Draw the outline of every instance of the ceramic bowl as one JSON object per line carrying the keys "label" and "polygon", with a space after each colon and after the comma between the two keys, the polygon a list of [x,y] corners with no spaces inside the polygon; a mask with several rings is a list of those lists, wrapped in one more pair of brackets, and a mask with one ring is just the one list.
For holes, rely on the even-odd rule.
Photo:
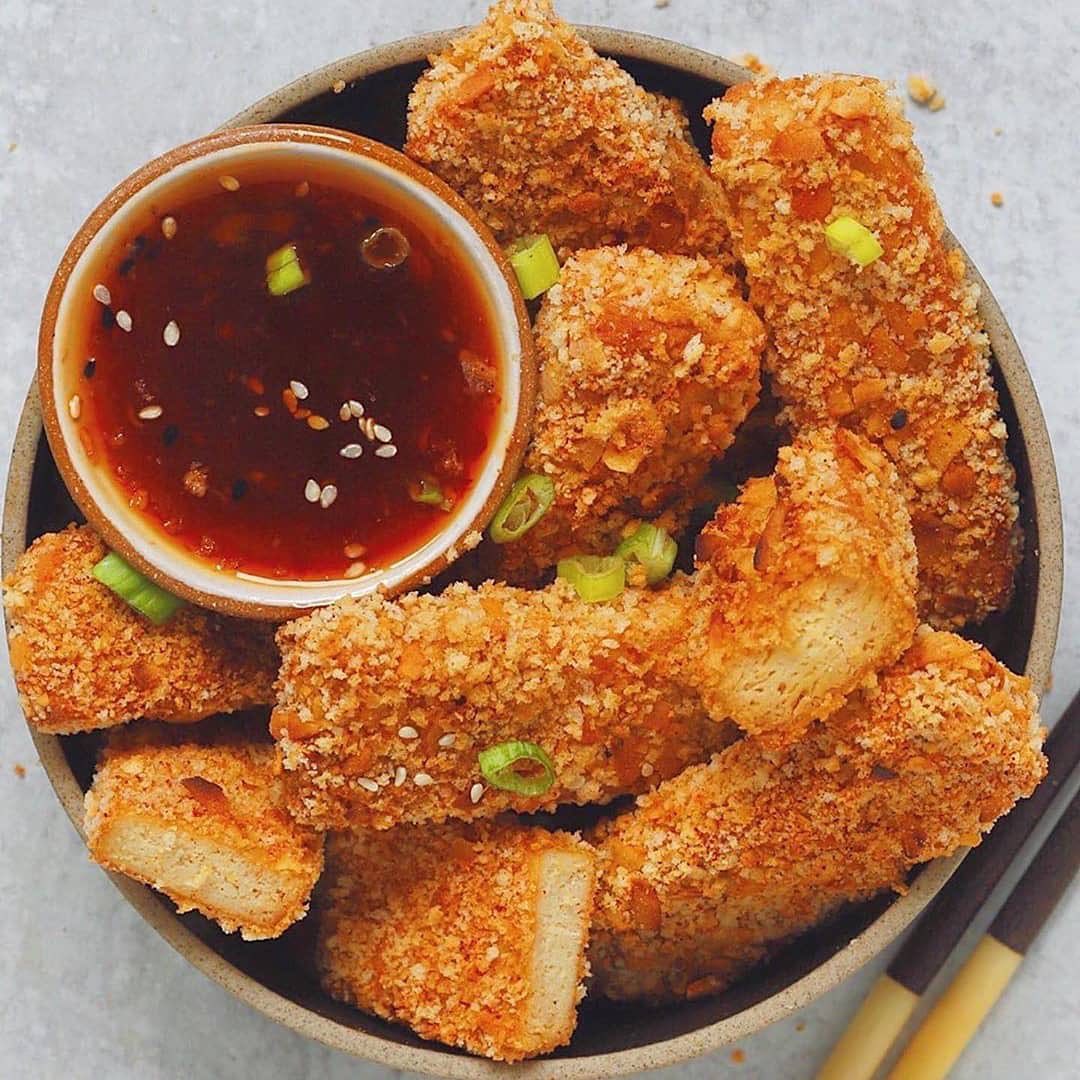
{"label": "ceramic bowl", "polygon": [[[471,208],[436,177],[393,149],[354,133],[298,124],[231,127],[167,152],[128,177],[95,209],[69,245],[46,298],[39,339],[38,376],[44,425],[56,463],[75,502],[109,545],[163,587],[201,606],[239,616],[283,619],[300,610],[379,590],[392,595],[429,580],[463,550],[466,535],[482,531],[518,473],[534,410],[536,367],[526,310],[504,254]],[[204,178],[211,183],[222,175],[242,176],[267,164],[288,166],[303,176],[305,166],[333,166],[341,181],[393,202],[407,217],[426,222],[462,254],[464,263],[474,272],[493,331],[502,392],[492,435],[473,485],[431,538],[393,563],[352,579],[287,581],[240,573],[198,557],[174,540],[157,522],[136,508],[106,463],[89,455],[80,434],[77,387],[84,359],[73,343],[86,318],[102,254],[122,244],[156,206],[169,205],[171,191]]]}
{"label": "ceramic bowl", "polygon": [[[249,1005],[304,1036],[392,1068],[474,1080],[515,1075],[533,1080],[588,1080],[672,1065],[744,1038],[829,991],[883,949],[921,912],[960,862],[961,855],[922,867],[902,898],[890,894],[851,908],[782,951],[767,965],[722,995],[662,1008],[617,1007],[585,1000],[573,1042],[547,1059],[511,1067],[473,1058],[420,1040],[408,1032],[336,1003],[322,993],[303,962],[310,928],[302,922],[277,942],[241,944],[195,914],[178,917],[170,904],[139,884],[117,877],[116,886],[152,926],[197,967]],[[1061,514],[1055,470],[1044,420],[1024,360],[989,289],[971,268],[983,291],[980,307],[993,346],[995,377],[1010,435],[1008,449],[1017,472],[1025,550],[1012,606],[983,626],[980,638],[1014,670],[1027,672],[1040,693],[1047,685],[1055,643],[1062,590]],[[312,122],[353,130],[396,146],[402,145],[406,96],[429,55],[443,48],[451,35],[439,32],[380,47],[333,63],[268,96],[230,121],[234,125],[273,121]],[[684,101],[700,148],[707,152],[707,131],[699,118],[704,104],[750,74],[730,62],[687,47],[638,34],[584,27],[585,36],[603,54],[615,57],[644,85]],[[30,389],[16,443],[4,520],[4,569],[8,571],[30,538],[70,521],[72,508],[43,439],[35,388]],[[80,828],[82,796],[93,769],[94,739],[62,739],[33,733],[44,767],[75,826]],[[348,84],[342,93],[331,91],[337,79]]]}

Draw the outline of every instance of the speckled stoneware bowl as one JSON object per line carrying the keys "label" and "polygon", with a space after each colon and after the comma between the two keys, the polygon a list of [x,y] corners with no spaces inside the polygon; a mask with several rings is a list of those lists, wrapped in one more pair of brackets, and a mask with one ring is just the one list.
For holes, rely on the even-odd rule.
{"label": "speckled stoneware bowl", "polygon": [[[141,167],[116,187],[89,216],[64,253],[46,298],[39,337],[37,377],[44,427],[58,470],[75,502],[110,547],[167,590],[201,606],[240,617],[284,620],[303,610],[378,590],[391,595],[429,582],[461,552],[465,536],[482,532],[517,476],[531,429],[535,404],[537,369],[527,312],[505,254],[471,207],[438,178],[384,143],[350,132],[305,124],[279,123],[229,127],[171,150]],[[78,411],[72,409],[84,359],[69,342],[85,318],[101,254],[118,245],[134,226],[195,177],[211,183],[222,174],[244,175],[269,163],[286,163],[300,176],[305,168],[334,165],[343,186],[391,201],[412,221],[422,223],[452,245],[475,278],[492,332],[501,391],[491,436],[472,485],[432,536],[385,567],[374,567],[355,579],[290,581],[240,573],[197,556],[137,508],[110,468],[86,451]]]}
{"label": "speckled stoneware bowl", "polygon": [[[745,1037],[830,990],[888,944],[917,916],[958,865],[960,856],[923,867],[904,898],[888,895],[851,909],[783,951],[766,967],[724,995],[659,1009],[621,1008],[586,1001],[573,1043],[550,1058],[514,1067],[502,1066],[421,1042],[408,1032],[334,1003],[320,992],[303,959],[311,928],[307,919],[277,941],[243,945],[195,914],[177,917],[171,905],[140,885],[116,877],[117,887],[150,924],[202,971],[250,1005],[305,1036],[387,1066],[447,1077],[482,1078],[514,1074],[536,1080],[608,1077],[676,1063]],[[983,628],[982,638],[1011,668],[1027,672],[1040,692],[1047,684],[1056,636],[1062,588],[1062,546],[1059,496],[1051,450],[1042,414],[1022,356],[993,297],[975,273],[983,288],[981,309],[995,353],[995,374],[1010,435],[1008,449],[1018,475],[1026,550],[1013,605]],[[441,32],[378,48],[334,63],[291,84],[235,117],[230,126],[275,121],[299,121],[350,129],[399,147],[404,136],[406,96],[429,54],[442,48],[451,36]],[[699,145],[706,149],[707,132],[699,119],[704,104],[749,74],[729,62],[680,45],[630,33],[591,28],[584,33],[600,52],[618,58],[642,84],[685,101]],[[4,515],[3,563],[6,574],[30,538],[69,522],[74,513],[43,438],[36,388],[31,386],[15,445]],[[81,829],[82,794],[91,776],[95,739],[33,735],[46,770],[70,818]],[[331,92],[337,79],[348,83],[343,93]]]}

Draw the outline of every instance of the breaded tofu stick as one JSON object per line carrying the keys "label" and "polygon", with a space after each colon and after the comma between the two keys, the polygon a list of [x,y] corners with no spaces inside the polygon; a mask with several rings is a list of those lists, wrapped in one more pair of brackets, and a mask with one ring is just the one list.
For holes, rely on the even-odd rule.
{"label": "breaded tofu stick", "polygon": [[757,401],[765,333],[760,321],[740,294],[738,284],[718,263],[699,258],[611,247],[575,253],[563,266],[559,283],[547,292],[535,329],[541,364],[541,397],[524,469],[550,477],[556,487],[556,503],[521,540],[500,546],[500,569],[508,580],[525,584],[568,552],[610,554],[630,522],[670,515],[673,530],[683,525],[712,461],[728,448],[738,427]]}
{"label": "breaded tofu stick", "polygon": [[134,878],[168,895],[182,913],[193,909],[216,921],[227,933],[239,930],[245,941],[277,937],[307,912],[309,896],[322,870],[322,836],[294,821],[284,809],[273,744],[255,741],[232,729],[178,729],[155,725],[141,725],[112,734],[85,800],[85,829],[92,858],[105,868]]}
{"label": "breaded tofu stick", "polygon": [[[943,629],[978,620],[1008,604],[1020,547],[1015,476],[1005,453],[1006,429],[989,372],[987,335],[976,309],[978,293],[961,253],[945,235],[943,221],[899,102],[878,80],[847,76],[808,76],[791,80],[758,80],[733,88],[705,112],[713,124],[713,170],[730,200],[732,238],[772,340],[766,362],[795,431],[831,418],[873,439],[895,462],[904,484],[919,554],[921,615]],[[884,255],[863,268],[828,246],[824,227],[842,216],[853,218],[876,235]]]}
{"label": "breaded tofu stick", "polygon": [[319,889],[317,964],[324,988],[332,995],[385,1018],[407,1024],[422,1036],[505,1062],[544,1054],[570,1040],[587,970],[585,954],[595,883],[595,858],[588,846],[572,836],[504,821],[491,823],[332,834],[328,840],[325,885]]}
{"label": "breaded tofu stick", "polygon": [[717,719],[727,717],[772,745],[781,745],[799,737],[811,721],[831,714],[861,682],[897,659],[908,645],[918,622],[914,600],[917,567],[911,530],[896,471],[880,450],[845,429],[800,434],[791,446],[780,449],[775,476],[749,481],[736,504],[721,507],[698,539],[697,555],[720,581],[697,682],[708,711]]}
{"label": "breaded tofu stick", "polygon": [[1012,674],[983,649],[956,636],[924,627],[903,659],[883,677],[877,690],[856,695],[844,708],[784,753],[768,752],[756,739],[746,739],[639,799],[636,809],[598,828],[593,838],[599,852],[601,872],[590,950],[595,991],[614,999],[695,997],[725,988],[787,941],[849,902],[864,899],[890,887],[903,892],[907,873],[916,864],[977,844],[993,822],[1034,789],[1046,770],[1035,697],[1026,678]]}
{"label": "breaded tofu stick", "polygon": [[502,243],[508,244],[528,234],[546,233],[559,251],[624,242],[663,251],[712,254],[727,252],[721,194],[689,138],[686,117],[674,102],[647,93],[613,61],[600,58],[575,30],[556,16],[549,0],[498,0],[481,24],[453,42],[419,79],[410,97],[405,152],[447,180],[477,211]]}
{"label": "breaded tofu stick", "polygon": [[[893,471],[879,451],[849,432],[825,431],[801,437],[781,458],[777,508],[742,505],[724,513],[710,562],[691,577],[679,575],[657,591],[629,588],[611,603],[587,604],[562,580],[539,592],[488,583],[476,589],[457,583],[439,595],[352,599],[292,621],[279,630],[282,664],[271,731],[279,741],[292,808],[300,819],[324,828],[371,827],[552,809],[560,803],[598,803],[654,785],[730,742],[729,719],[779,740],[795,738],[810,721],[837,708],[845,696],[904,652],[915,626],[913,544]],[[550,786],[534,795],[494,786],[479,769],[478,752],[516,740],[533,742],[551,758]],[[771,545],[780,553],[753,571],[754,551]],[[748,564],[754,575],[736,573],[728,561]]]}
{"label": "breaded tofu stick", "polygon": [[28,548],[5,583],[4,600],[9,626],[10,657],[26,719],[41,731],[65,734],[115,726],[140,717],[183,723],[272,702],[277,662],[272,626],[224,618],[194,607],[185,607],[163,625],[155,626],[94,578],[91,571],[108,550],[90,527],[70,527],[59,533],[42,536]]}

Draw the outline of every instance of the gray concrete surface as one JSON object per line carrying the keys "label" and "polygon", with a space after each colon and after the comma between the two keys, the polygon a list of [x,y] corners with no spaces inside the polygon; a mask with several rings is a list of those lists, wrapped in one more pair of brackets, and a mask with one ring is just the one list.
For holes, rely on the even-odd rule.
{"label": "gray concrete surface", "polygon": [[[1070,558],[1055,685],[1044,706],[1051,721],[1080,684],[1080,581],[1076,576],[1080,485],[1080,361],[1078,145],[1080,10],[1072,0],[1018,4],[995,0],[889,0],[803,0],[673,0],[662,10],[650,0],[564,0],[561,11],[574,20],[634,28],[732,56],[750,49],[787,74],[824,69],[867,72],[901,81],[912,70],[930,73],[948,100],[939,113],[912,111],[948,220],[994,288],[1026,353],[1044,404],[1060,466]],[[478,0],[397,0],[393,3],[245,0],[150,4],[133,0],[0,0],[0,453],[5,461],[18,407],[32,371],[40,304],[56,261],[85,214],[114,183],[150,156],[207,130],[279,84],[341,55],[423,30],[474,21],[485,6]],[[191,969],[143,924],[86,856],[36,764],[4,661],[0,676],[0,1077],[153,1080],[173,1078],[383,1080],[386,1071],[310,1044],[250,1011]],[[1080,1057],[1080,891],[1074,888],[954,1073],[961,1080],[1076,1076]],[[837,991],[738,1047],[746,1060],[734,1062],[731,1048],[668,1075],[796,1080],[810,1075],[883,964],[883,958]],[[1005,196],[1000,210],[989,203],[995,189]]]}

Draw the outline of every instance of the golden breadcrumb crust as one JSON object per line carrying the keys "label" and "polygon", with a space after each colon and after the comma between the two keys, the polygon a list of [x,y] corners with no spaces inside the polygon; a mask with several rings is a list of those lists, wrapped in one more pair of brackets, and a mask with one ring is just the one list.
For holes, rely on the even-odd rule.
{"label": "golden breadcrumb crust", "polygon": [[[498,1060],[513,1061],[546,1052],[570,1041],[587,971],[585,948],[595,881],[594,857],[588,846],[571,836],[503,821],[473,825],[454,823],[433,827],[331,834],[327,846],[327,872],[319,891],[317,964],[327,992],[383,1017],[409,1024],[418,1034]],[[547,1003],[536,999],[552,991],[536,981],[539,974],[568,985],[558,1016],[542,1023]],[[558,887],[576,894],[567,911],[551,911],[548,892]]]}
{"label": "golden breadcrumb crust", "polygon": [[577,252],[563,265],[559,282],[547,293],[535,327],[541,365],[541,395],[524,469],[552,478],[557,499],[547,514],[521,540],[500,547],[501,571],[510,580],[525,584],[560,557],[573,552],[608,554],[639,519],[670,515],[672,526],[683,526],[712,460],[729,448],[736,429],[757,402],[765,334],[760,321],[740,294],[738,284],[720,265],[707,259],[611,247]]}
{"label": "golden breadcrumb crust", "polygon": [[[899,101],[874,79],[842,76],[807,76],[785,81],[766,79],[735,87],[705,111],[713,130],[713,170],[730,200],[732,239],[746,270],[752,297],[771,333],[767,364],[794,429],[833,419],[874,439],[896,464],[903,482],[919,551],[921,615],[941,628],[976,620],[1008,604],[1020,548],[1015,477],[1005,453],[1006,432],[989,372],[987,338],[977,311],[978,292],[961,253],[945,238],[943,221]],[[825,225],[841,216],[851,216],[875,234],[885,253],[863,269],[826,245]]]}
{"label": "golden breadcrumb crust", "polygon": [[647,93],[613,61],[600,58],[575,30],[556,16],[548,0],[498,0],[483,21],[435,57],[410,94],[405,151],[452,185],[477,211],[504,245],[528,234],[546,233],[558,251],[625,242],[658,250],[716,254],[727,250],[720,191],[689,139],[686,117],[677,103]]}
{"label": "golden breadcrumb crust", "polygon": [[863,899],[889,887],[902,891],[910,867],[977,843],[994,822],[1034,788],[1046,771],[1035,697],[1026,678],[1012,674],[983,649],[956,636],[924,627],[899,663],[883,675],[876,690],[860,693],[828,721],[813,726],[802,741],[781,753],[769,751],[749,737],[639,799],[637,808],[596,830],[601,875],[590,949],[594,991],[616,999],[693,997],[723,989],[786,940],[828,916],[844,902]]}
{"label": "golden breadcrumb crust", "polygon": [[[887,484],[891,470],[880,453],[852,433],[827,430],[802,436],[781,460],[784,500],[793,509],[776,538],[783,558],[765,562],[750,580],[727,571],[725,551],[742,543],[752,565],[754,548],[765,549],[760,523],[753,530],[739,524],[744,514],[759,522],[758,510],[742,505],[726,513],[711,564],[692,577],[677,576],[657,591],[629,588],[611,603],[585,604],[563,580],[540,592],[489,583],[475,589],[459,582],[437,596],[369,597],[341,602],[280,628],[282,660],[271,730],[280,745],[294,813],[318,827],[390,827],[398,823],[486,817],[507,809],[529,812],[567,803],[594,803],[646,789],[729,743],[732,734],[723,719],[786,740],[840,705],[844,695],[899,656],[914,630],[914,561],[904,505]],[[537,743],[551,756],[557,776],[545,794],[525,797],[490,786],[479,770],[478,751],[518,738]],[[853,574],[878,575],[860,591],[849,588]],[[895,561],[879,567],[879,549]],[[838,610],[844,617],[835,627],[827,618]],[[828,606],[837,591],[847,606]],[[813,622],[824,605],[824,626]]]}
{"label": "golden breadcrumb crust", "polygon": [[91,576],[94,567],[108,549],[90,528],[70,526],[64,531],[39,537],[19,559],[4,588],[12,667],[26,718],[41,731],[66,734],[114,726],[141,717],[184,723],[271,702],[277,663],[272,626],[224,618],[188,605],[162,626],[155,626]]}
{"label": "golden breadcrumb crust", "polygon": [[322,835],[296,823],[285,810],[273,744],[253,741],[238,731],[215,725],[180,729],[142,723],[111,734],[85,801],[85,828],[91,856],[105,868],[128,875],[167,894],[182,912],[194,909],[217,922],[227,932],[239,930],[245,941],[276,937],[306,914],[310,893],[323,870]]}
{"label": "golden breadcrumb crust", "polygon": [[910,643],[916,624],[916,558],[909,520],[895,470],[883,454],[866,440],[844,429],[806,430],[779,453],[775,476],[747,483],[737,503],[721,508],[698,539],[698,562],[705,562],[719,581],[699,683],[707,710],[716,718],[730,717],[746,730],[780,744],[799,737],[809,722],[831,714],[855,688],[897,659]]}
{"label": "golden breadcrumb crust", "polygon": [[[392,600],[376,597],[347,600],[283,626],[278,634],[283,657],[271,730],[279,742],[294,813],[319,827],[390,827],[398,823],[488,817],[507,809],[529,812],[569,803],[605,802],[622,793],[642,791],[694,761],[702,761],[732,740],[731,729],[708,720],[685,676],[680,645],[695,609],[691,582],[681,577],[660,594],[631,589],[609,604],[587,605],[562,581],[535,593],[489,582],[476,589],[456,583],[437,596],[411,594]],[[524,796],[490,786],[479,769],[478,751],[515,739],[526,739],[543,747],[555,762],[556,781],[544,795]]]}

